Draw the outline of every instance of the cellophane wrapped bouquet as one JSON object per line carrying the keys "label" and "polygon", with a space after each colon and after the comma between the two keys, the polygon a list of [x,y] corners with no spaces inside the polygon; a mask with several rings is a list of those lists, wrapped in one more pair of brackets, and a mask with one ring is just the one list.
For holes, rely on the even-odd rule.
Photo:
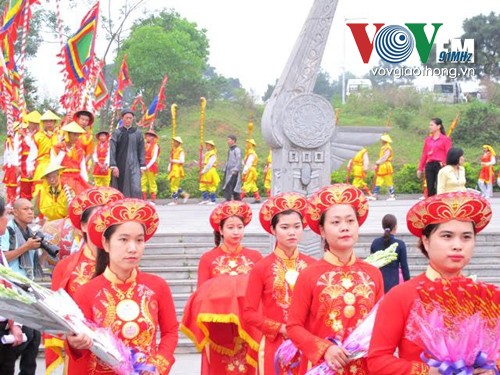
{"label": "cellophane wrapped bouquet", "polygon": [[288,339],[283,341],[283,342],[278,349],[275,354],[274,360],[275,372],[277,374],[284,373],[288,375],[291,375],[297,372],[300,361],[300,356],[301,354],[297,347],[294,345],[290,339]]}
{"label": "cellophane wrapped bouquet", "polygon": [[385,249],[383,250],[377,251],[366,258],[364,260],[369,263],[378,268],[380,268],[398,259],[398,255],[396,252],[398,245],[397,241]]}
{"label": "cellophane wrapped bouquet", "polygon": [[418,289],[420,298],[416,301],[409,316],[406,337],[410,340],[420,345],[425,349],[421,355],[422,360],[432,367],[438,368],[440,373],[449,375],[458,374],[472,374],[474,369],[480,368],[493,370],[498,374],[495,363],[500,357],[500,289],[494,285],[474,281],[467,278],[457,278],[448,281],[440,280],[424,285]]}
{"label": "cellophane wrapped bouquet", "polygon": [[[378,302],[363,320],[342,343],[335,342],[350,353],[349,358],[351,360],[359,359],[367,355],[372,334],[376,315],[379,304]],[[309,370],[305,375],[333,375],[337,373],[329,367],[327,363],[324,360],[323,362]]]}
{"label": "cellophane wrapped bouquet", "polygon": [[90,350],[102,361],[107,364],[119,375],[127,375],[132,374],[143,365],[137,361],[142,360],[107,328],[99,327],[86,319],[78,306],[65,291],[61,289],[55,292],[43,287],[29,279],[16,273],[7,267],[0,264],[0,315],[35,329],[52,333],[65,333],[85,334],[92,338],[93,344]]}

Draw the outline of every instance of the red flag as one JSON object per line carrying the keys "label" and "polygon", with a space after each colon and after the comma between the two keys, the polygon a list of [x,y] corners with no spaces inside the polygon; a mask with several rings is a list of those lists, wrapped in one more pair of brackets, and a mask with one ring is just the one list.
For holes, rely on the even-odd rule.
{"label": "red flag", "polygon": [[128,69],[127,60],[127,55],[124,55],[118,74],[117,85],[114,97],[114,105],[115,109],[121,108],[123,97],[123,93],[126,88],[132,84],[129,73]]}
{"label": "red flag", "polygon": [[131,109],[134,111],[138,108],[136,107],[140,107],[141,116],[146,110],[146,106],[143,100],[142,95],[139,94],[134,100],[131,106]]}

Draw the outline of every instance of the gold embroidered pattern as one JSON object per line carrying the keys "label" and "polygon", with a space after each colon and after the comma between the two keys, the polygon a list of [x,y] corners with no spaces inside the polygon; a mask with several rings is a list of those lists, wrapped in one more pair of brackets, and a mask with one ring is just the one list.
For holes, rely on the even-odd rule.
{"label": "gold embroidered pattern", "polygon": [[[94,312],[95,322],[99,325],[109,328],[122,339],[127,346],[133,347],[149,356],[156,350],[156,329],[158,322],[158,315],[159,311],[157,302],[152,299],[154,292],[147,286],[140,284],[138,286],[135,280],[127,290],[123,291],[117,285],[111,284],[111,290],[104,289],[98,293],[96,297],[97,305],[93,307]],[[128,300],[139,306],[140,312],[138,315],[133,317],[130,312],[118,314],[117,309],[118,305],[122,302]]]}
{"label": "gold embroidered pattern", "polygon": [[280,329],[281,323],[274,321],[270,319],[265,319],[263,324],[263,328],[262,330],[266,336],[268,336],[272,338],[274,338]]}
{"label": "gold embroidered pattern", "polygon": [[245,358],[247,353],[248,347],[246,343],[240,339],[237,344],[239,347],[234,355],[222,355],[222,361],[224,364],[226,370],[225,375],[231,375],[244,374],[248,373],[251,368],[247,362]]}
{"label": "gold embroidered pattern", "polygon": [[428,375],[429,371],[429,366],[423,363],[418,362],[414,361],[412,364],[410,375]]}
{"label": "gold embroidered pattern", "polygon": [[170,363],[166,358],[161,355],[158,354],[151,359],[151,364],[155,366],[157,370],[160,374],[165,372],[169,366],[171,364]]}
{"label": "gold embroidered pattern", "polygon": [[[321,304],[319,313],[325,317],[325,324],[333,329],[336,337],[344,338],[349,334],[371,309],[374,305],[375,295],[373,289],[375,285],[373,281],[364,271],[353,271],[341,272],[335,271],[324,273],[319,279],[317,283],[317,287],[323,287],[319,296],[319,300]],[[343,321],[354,318],[356,316],[358,320],[355,324],[349,323],[350,329],[346,331]]]}
{"label": "gold embroidered pattern", "polygon": [[71,276],[71,280],[69,282],[69,290],[70,294],[75,293],[78,288],[83,285],[87,283],[91,280],[95,271],[95,261],[87,262],[89,261],[83,261],[76,266]]}
{"label": "gold embroidered pattern", "polygon": [[301,259],[284,259],[277,257],[277,258],[272,267],[272,272],[274,277],[273,282],[273,289],[272,296],[278,306],[283,309],[283,318],[285,322],[288,321],[288,310],[291,304],[292,293],[294,285],[290,285],[286,278],[287,271],[292,270],[296,271],[300,273],[303,269],[307,267],[307,263]]}
{"label": "gold embroidered pattern", "polygon": [[246,274],[253,268],[254,262],[246,257],[237,253],[236,255],[223,255],[218,257],[213,261],[212,266],[212,276],[217,276],[225,274],[235,276],[233,275]]}

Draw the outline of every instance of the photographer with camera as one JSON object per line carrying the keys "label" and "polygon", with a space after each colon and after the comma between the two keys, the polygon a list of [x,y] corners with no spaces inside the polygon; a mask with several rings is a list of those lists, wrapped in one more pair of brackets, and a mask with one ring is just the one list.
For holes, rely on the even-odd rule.
{"label": "photographer with camera", "polygon": [[[20,198],[15,201],[13,205],[13,218],[8,222],[6,231],[1,240],[1,249],[11,269],[16,272],[22,275],[33,279],[42,275],[42,270],[39,263],[38,250],[42,242],[41,238],[33,236],[28,226],[34,219],[33,205],[28,199]],[[16,358],[21,357],[20,364],[20,374],[25,375],[35,375],[36,369],[36,359],[40,345],[41,337],[40,332],[27,327],[23,326],[22,331],[26,336],[27,340],[21,345],[11,348]]]}

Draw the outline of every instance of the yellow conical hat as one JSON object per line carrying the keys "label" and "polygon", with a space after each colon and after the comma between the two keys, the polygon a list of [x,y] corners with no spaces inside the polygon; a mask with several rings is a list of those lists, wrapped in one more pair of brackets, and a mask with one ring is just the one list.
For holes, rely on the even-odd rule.
{"label": "yellow conical hat", "polygon": [[86,133],[86,131],[78,124],[74,121],[71,122],[63,126],[61,129],[63,131],[82,134]]}
{"label": "yellow conical hat", "polygon": [[34,123],[38,124],[40,121],[41,114],[36,110],[35,110],[25,115],[24,120],[26,122],[30,123]]}
{"label": "yellow conical hat", "polygon": [[392,143],[392,140],[390,136],[388,135],[390,134],[383,134],[380,139],[385,142]]}
{"label": "yellow conical hat", "polygon": [[48,110],[42,114],[40,118],[40,121],[56,121],[60,120],[60,116],[59,118],[56,114],[49,110]]}
{"label": "yellow conical hat", "polygon": [[64,169],[64,167],[58,164],[49,164],[45,170],[43,175],[41,176],[44,177],[53,172],[56,171],[63,169]]}

